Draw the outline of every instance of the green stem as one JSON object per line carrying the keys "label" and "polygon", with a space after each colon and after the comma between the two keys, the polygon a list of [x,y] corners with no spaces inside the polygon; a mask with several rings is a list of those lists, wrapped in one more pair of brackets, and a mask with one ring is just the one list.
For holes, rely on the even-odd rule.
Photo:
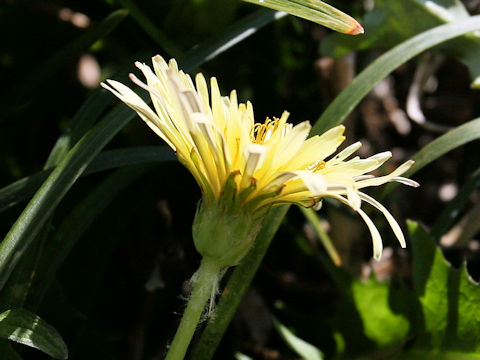
{"label": "green stem", "polygon": [[209,258],[204,257],[199,268],[192,278],[194,287],[181,321],[174,338],[169,349],[165,360],[183,360],[207,302],[212,295],[217,285],[221,268],[216,262]]}
{"label": "green stem", "polygon": [[196,347],[193,352],[192,359],[197,360],[208,360],[212,358],[243,297],[255,275],[258,268],[266,253],[275,233],[280,225],[290,206],[281,206],[270,210],[256,239],[253,247],[233,272],[223,292],[215,313],[215,317],[210,319]]}

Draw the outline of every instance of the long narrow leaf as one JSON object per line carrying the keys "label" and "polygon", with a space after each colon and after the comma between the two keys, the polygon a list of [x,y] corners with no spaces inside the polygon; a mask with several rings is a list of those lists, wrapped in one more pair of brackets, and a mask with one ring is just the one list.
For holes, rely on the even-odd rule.
{"label": "long narrow leaf", "polygon": [[0,337],[8,339],[40,350],[56,359],[68,359],[68,350],[60,334],[54,328],[39,317],[23,309],[15,309],[6,311],[0,314]]}
{"label": "long narrow leaf", "polygon": [[[379,81],[400,65],[423,51],[438,44],[474,30],[480,29],[480,16],[475,16],[460,23],[456,23],[440,26],[419,35],[401,44],[389,51],[367,67],[331,104],[317,122],[312,130],[311,135],[322,133],[335,125],[341,124],[352,110],[375,85]],[[258,258],[262,259],[270,243],[271,238],[258,236],[256,240],[256,245],[234,271],[230,280],[227,285],[228,292],[224,292],[217,308],[217,317],[210,320],[194,352],[193,360],[210,360],[222,338],[239,303],[248,286],[258,267],[250,266],[250,262]],[[282,220],[275,217],[269,217],[265,221],[262,228],[275,228],[274,224]],[[283,218],[286,213],[277,215]],[[243,282],[239,281],[244,276]]]}
{"label": "long narrow leaf", "polygon": [[339,32],[354,35],[361,34],[364,32],[363,28],[355,19],[332,6],[320,0],[244,0],[244,1],[258,5],[286,12],[293,15],[319,24]]}
{"label": "long narrow leaf", "polygon": [[480,17],[479,15],[457,22],[440,26],[420,34],[400,44],[380,57],[359,74],[348,87],[343,90],[328,107],[315,124],[310,135],[320,134],[332,127],[336,125],[341,124],[354,108],[374,86],[391,72],[399,66],[424,51],[441,43],[472,31],[480,29]]}
{"label": "long narrow leaf", "polygon": [[[73,117],[64,133],[59,137],[51,151],[44,167],[46,169],[56,166],[67,153],[80,139],[97,121],[100,117],[111,105],[114,100],[110,93],[99,87],[91,93],[91,94]],[[127,81],[128,75],[132,70],[134,61],[144,61],[148,56],[144,53],[140,53],[131,58],[131,61],[114,74],[114,78],[120,81]]]}
{"label": "long narrow leaf", "polygon": [[44,253],[44,259],[48,259],[48,263],[46,262],[42,263],[37,270],[31,292],[34,296],[34,304],[28,303],[35,308],[41,300],[43,294],[48,288],[55,277],[57,272],[72,249],[77,242],[93,223],[122,191],[135,181],[152,169],[152,165],[138,165],[136,166],[128,166],[120,169],[111,174],[103,181],[85,198],[74,207],[57,228],[49,244]]}
{"label": "long narrow leaf", "polygon": [[[469,142],[480,138],[480,118],[477,118],[466,123],[450,131],[431,142],[423,148],[411,158],[416,162],[405,174],[407,177],[412,175],[448,152]],[[395,183],[389,183],[384,189],[382,196],[393,190],[399,184]]]}
{"label": "long narrow leaf", "polygon": [[134,116],[133,112],[120,105],[108,115],[79,141],[76,146],[72,149],[46,180],[22,213],[0,245],[0,289],[4,286],[10,274],[28,246],[63,197],[91,161],[98,153],[128,122]]}
{"label": "long narrow leaf", "polygon": [[323,360],[324,358],[323,353],[317,348],[311,344],[305,341],[297,336],[285,326],[281,323],[274,316],[273,323],[275,328],[280,335],[291,348],[300,356],[305,360]]}
{"label": "long narrow leaf", "polygon": [[285,16],[285,13],[268,9],[260,9],[224,29],[219,35],[215,36],[207,43],[200,48],[195,48],[185,53],[180,62],[181,67],[185,71],[190,71],[201,64],[214,58],[221,53],[247,38],[255,33],[264,26],[272,22]]}
{"label": "long narrow leaf", "polygon": [[[122,149],[110,150],[100,153],[89,165],[83,173],[82,176],[116,168],[133,165],[170,161],[176,161],[176,157],[169,147],[161,146],[146,146],[144,147],[139,147]],[[19,203],[32,197],[53,170],[44,170],[32,175],[18,180],[0,190],[0,212],[1,212]]]}
{"label": "long narrow leaf", "polygon": [[[119,132],[134,115],[133,112],[120,105],[106,117],[82,138],[55,169],[51,174],[14,224],[5,238],[0,245],[0,290],[4,286],[10,274],[28,246],[65,194],[93,159],[115,134]],[[228,29],[223,35],[216,38],[186,55],[180,62],[186,71],[192,70],[195,66],[216,56],[255,32],[260,26],[272,21],[277,17],[271,14],[259,13],[249,16],[244,20],[238,22]],[[256,22],[260,23],[252,30],[248,30]]]}

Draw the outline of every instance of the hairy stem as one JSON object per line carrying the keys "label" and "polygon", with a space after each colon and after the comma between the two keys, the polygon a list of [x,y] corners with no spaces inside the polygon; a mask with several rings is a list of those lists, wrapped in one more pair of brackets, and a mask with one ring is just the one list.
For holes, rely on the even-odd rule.
{"label": "hairy stem", "polygon": [[274,235],[281,223],[288,210],[289,206],[284,205],[271,210],[270,211],[256,239],[253,247],[233,272],[224,290],[221,298],[215,312],[216,316],[210,319],[209,322],[193,352],[193,360],[210,360],[213,356],[244,295],[249,287]]}
{"label": "hairy stem", "polygon": [[192,278],[194,288],[174,338],[170,346],[165,360],[183,360],[207,302],[214,293],[216,289],[221,269],[219,265],[212,259],[204,257],[199,268]]}

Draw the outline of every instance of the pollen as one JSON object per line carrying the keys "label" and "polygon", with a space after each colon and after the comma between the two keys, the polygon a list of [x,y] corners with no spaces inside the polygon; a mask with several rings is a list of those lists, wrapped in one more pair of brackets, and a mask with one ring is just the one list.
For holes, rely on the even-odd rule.
{"label": "pollen", "polygon": [[259,144],[264,144],[278,128],[279,124],[279,119],[274,116],[273,120],[267,117],[264,123],[256,123],[253,127],[251,133],[251,142]]}
{"label": "pollen", "polygon": [[316,172],[325,168],[326,164],[326,162],[322,160],[318,162],[314,165],[313,172]]}

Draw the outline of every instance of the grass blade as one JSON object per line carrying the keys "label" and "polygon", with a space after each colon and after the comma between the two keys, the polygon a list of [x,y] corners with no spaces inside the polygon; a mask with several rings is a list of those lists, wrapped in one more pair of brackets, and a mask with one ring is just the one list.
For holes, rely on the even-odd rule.
{"label": "grass blade", "polygon": [[212,59],[236,44],[242,41],[252,35],[261,28],[266,25],[285,16],[284,12],[273,11],[269,9],[260,9],[255,12],[245,17],[228,27],[219,35],[215,36],[200,48],[194,48],[186,53],[180,62],[180,64],[184,71],[190,71],[203,63]]}
{"label": "grass blade", "polygon": [[13,341],[38,349],[56,359],[68,359],[68,353],[67,347],[59,333],[54,328],[39,317],[23,309],[16,309],[6,311],[0,314],[0,337],[7,338]]}
{"label": "grass blade", "polygon": [[245,1],[254,4],[286,12],[293,15],[319,24],[341,33],[354,35],[361,34],[364,32],[363,28],[355,19],[332,6],[319,0],[243,0]]}
{"label": "grass blade", "polygon": [[[480,16],[475,16],[464,21],[440,26],[416,36],[393,48],[367,67],[331,104],[313,127],[311,135],[320,134],[332,127],[341,124],[353,109],[374,86],[398,66],[431,47],[448,40],[480,28]],[[262,259],[270,243],[271,238],[258,236],[256,241],[256,245],[234,271],[224,293],[218,305],[216,318],[210,320],[195,349],[193,355],[193,360],[210,360],[214,353],[236,310],[258,267],[254,260]],[[429,161],[433,161],[434,151],[441,150],[438,146],[431,143],[418,153],[417,163],[410,169],[409,175],[426,165]],[[463,133],[468,130],[470,140],[480,136],[479,120],[475,120],[456,129]],[[286,212],[282,214],[278,214],[274,217],[268,217],[261,228],[275,229],[275,224],[280,223]],[[460,142],[450,149],[460,145],[461,139],[456,139]],[[275,231],[271,234],[272,238]]]}
{"label": "grass blade", "polygon": [[[103,171],[126,166],[168,161],[176,161],[176,157],[170,148],[163,146],[147,146],[143,147],[139,147],[104,151],[97,156],[88,166],[81,176],[83,176]],[[51,173],[54,170],[44,170],[35,174],[18,180],[0,190],[0,212],[4,211],[20,202],[31,198]]]}
{"label": "grass blade", "polygon": [[51,239],[48,247],[46,247],[42,258],[49,260],[41,263],[35,274],[28,304],[36,308],[43,297],[43,295],[50,285],[61,266],[77,242],[89,228],[93,222],[97,219],[118,195],[126,188],[153,168],[153,165],[139,165],[123,167],[110,175],[91,192],[81,202],[76,205],[57,228]]}
{"label": "grass blade", "polygon": [[378,82],[399,66],[424,51],[441,43],[472,31],[480,29],[480,16],[477,15],[461,21],[440,26],[422,33],[402,43],[384,54],[371,64],[356,77],[349,86],[342,91],[328,107],[315,124],[310,135],[320,134],[333,127],[342,123],[355,107],[372,89]]}
{"label": "grass blade", "polygon": [[[117,133],[134,117],[134,112],[119,104],[115,109],[81,139],[49,176],[24,210],[0,245],[0,290],[4,286],[15,266],[31,242],[60,201],[66,193],[92,160],[109,141]],[[255,32],[260,26],[272,21],[277,17],[269,11],[250,15],[228,28],[226,32],[204,45],[193,50],[179,61],[187,72],[200,64],[216,56]],[[255,29],[250,29],[253,25]]]}
{"label": "grass blade", "polygon": [[28,246],[63,197],[91,161],[99,152],[128,122],[134,116],[134,112],[120,105],[111,112],[98,124],[81,139],[54,170],[43,184],[12,227],[0,245],[0,289],[4,286],[10,274]]}

